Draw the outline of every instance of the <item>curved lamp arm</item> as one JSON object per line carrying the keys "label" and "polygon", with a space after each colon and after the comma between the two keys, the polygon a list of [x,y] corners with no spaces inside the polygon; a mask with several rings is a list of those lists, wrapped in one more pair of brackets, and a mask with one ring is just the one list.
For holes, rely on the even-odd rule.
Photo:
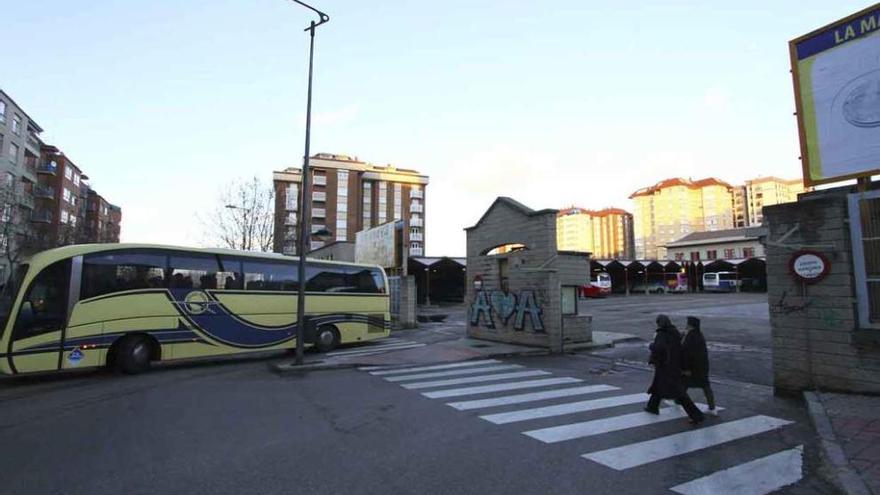
{"label": "curved lamp arm", "polygon": [[322,12],[311,6],[299,0],[291,0],[291,1],[307,8],[318,14],[320,20],[316,23],[313,21],[310,27],[304,29],[304,31],[309,31],[322,24],[328,22],[330,18],[327,14]]}

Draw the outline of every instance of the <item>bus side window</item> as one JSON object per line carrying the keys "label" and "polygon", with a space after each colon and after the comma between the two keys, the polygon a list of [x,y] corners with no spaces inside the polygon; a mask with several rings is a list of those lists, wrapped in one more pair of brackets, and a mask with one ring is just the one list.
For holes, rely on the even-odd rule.
{"label": "bus side window", "polygon": [[139,251],[122,250],[110,252],[92,254],[84,257],[81,290],[81,299],[85,299],[111,293],[129,290],[164,288],[166,286],[165,279],[165,255],[155,251]]}
{"label": "bus side window", "polygon": [[220,256],[220,270],[217,275],[218,285],[218,289],[231,290],[240,290],[244,289],[243,275],[242,268],[242,263],[240,259],[224,256]]}
{"label": "bus side window", "polygon": [[64,260],[52,264],[42,270],[32,282],[28,288],[22,303],[15,323],[14,336],[16,340],[54,331],[60,330],[66,325],[69,282],[70,278],[70,260]]}
{"label": "bus side window", "polygon": [[307,278],[306,287],[306,291],[313,292],[354,292],[351,282],[346,275],[344,267],[340,266],[339,267],[327,265],[309,264],[306,268],[306,274]]}
{"label": "bus side window", "polygon": [[220,271],[218,262],[216,257],[211,255],[198,255],[180,254],[172,253],[169,258],[169,266],[172,272],[170,280],[170,288],[177,288],[212,289],[217,289],[217,273]]}
{"label": "bus side window", "polygon": [[298,289],[297,278],[297,265],[290,263],[243,260],[243,267],[245,286],[245,290],[282,291],[295,291]]}

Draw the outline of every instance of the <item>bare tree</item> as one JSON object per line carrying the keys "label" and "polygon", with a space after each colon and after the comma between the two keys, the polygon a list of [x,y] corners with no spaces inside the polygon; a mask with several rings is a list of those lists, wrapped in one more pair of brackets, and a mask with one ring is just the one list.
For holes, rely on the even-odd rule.
{"label": "bare tree", "polygon": [[217,205],[207,218],[200,218],[203,228],[203,232],[206,243],[232,249],[252,251],[273,251],[274,219],[274,189],[264,184],[257,176],[247,180],[236,180],[226,185],[219,196]]}
{"label": "bare tree", "polygon": [[31,226],[29,214],[22,211],[19,207],[23,202],[25,193],[21,188],[12,182],[5,182],[0,187],[0,255],[10,269],[7,274],[11,274],[11,268],[18,264],[24,257],[39,251],[56,247],[48,228],[35,228]]}

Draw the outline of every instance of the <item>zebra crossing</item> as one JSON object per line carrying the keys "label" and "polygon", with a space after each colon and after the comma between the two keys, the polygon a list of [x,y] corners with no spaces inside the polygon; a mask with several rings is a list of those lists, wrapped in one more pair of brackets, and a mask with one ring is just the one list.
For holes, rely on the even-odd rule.
{"label": "zebra crossing", "polygon": [[328,357],[361,357],[387,353],[402,350],[424,347],[427,344],[393,337],[390,337],[354,347],[345,348],[329,352],[325,355]]}
{"label": "zebra crossing", "polygon": [[[521,434],[546,444],[581,441],[585,447],[580,457],[587,461],[621,472],[669,460],[677,460],[686,455],[737,441],[745,441],[792,425],[793,421],[764,415],[755,415],[724,421],[716,419],[694,429],[684,421],[687,416],[680,407],[662,407],[658,416],[641,410],[648,397],[644,392],[632,393],[610,384],[587,384],[580,378],[553,376],[550,372],[492,359],[425,366],[369,366],[360,370],[431,399],[450,400],[444,404],[458,411],[476,411],[476,417],[497,425],[521,425]],[[762,495],[798,482],[803,476],[803,444],[741,463],[668,488],[674,492],[684,495],[727,493]],[[637,433],[647,438],[632,441],[632,434],[626,437],[629,443],[592,451],[586,439],[615,432]],[[655,425],[666,425],[675,420],[681,421],[680,431],[658,436],[649,429]],[[570,421],[573,415],[586,412],[605,416],[594,419]],[[561,423],[543,427],[549,420]],[[544,424],[529,427],[536,419]],[[697,404],[704,411],[707,407],[703,404]],[[553,401],[542,406],[541,401]]]}

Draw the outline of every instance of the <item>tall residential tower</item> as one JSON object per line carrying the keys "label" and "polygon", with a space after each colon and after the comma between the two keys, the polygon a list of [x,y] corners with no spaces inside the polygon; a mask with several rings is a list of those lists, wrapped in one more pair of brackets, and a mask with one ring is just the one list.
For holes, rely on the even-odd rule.
{"label": "tall residential tower", "polygon": [[[378,166],[344,155],[321,153],[310,157],[311,185],[311,224],[313,233],[326,228],[331,232],[333,241],[353,242],[358,231],[396,220],[403,221],[403,241],[411,256],[423,256],[425,252],[425,190],[429,178],[414,170],[397,168],[391,165]],[[297,215],[299,194],[302,178],[302,169],[291,167],[273,174],[275,193],[275,222],[274,251],[296,255]],[[326,241],[314,239],[310,241],[310,251],[322,247]]]}

